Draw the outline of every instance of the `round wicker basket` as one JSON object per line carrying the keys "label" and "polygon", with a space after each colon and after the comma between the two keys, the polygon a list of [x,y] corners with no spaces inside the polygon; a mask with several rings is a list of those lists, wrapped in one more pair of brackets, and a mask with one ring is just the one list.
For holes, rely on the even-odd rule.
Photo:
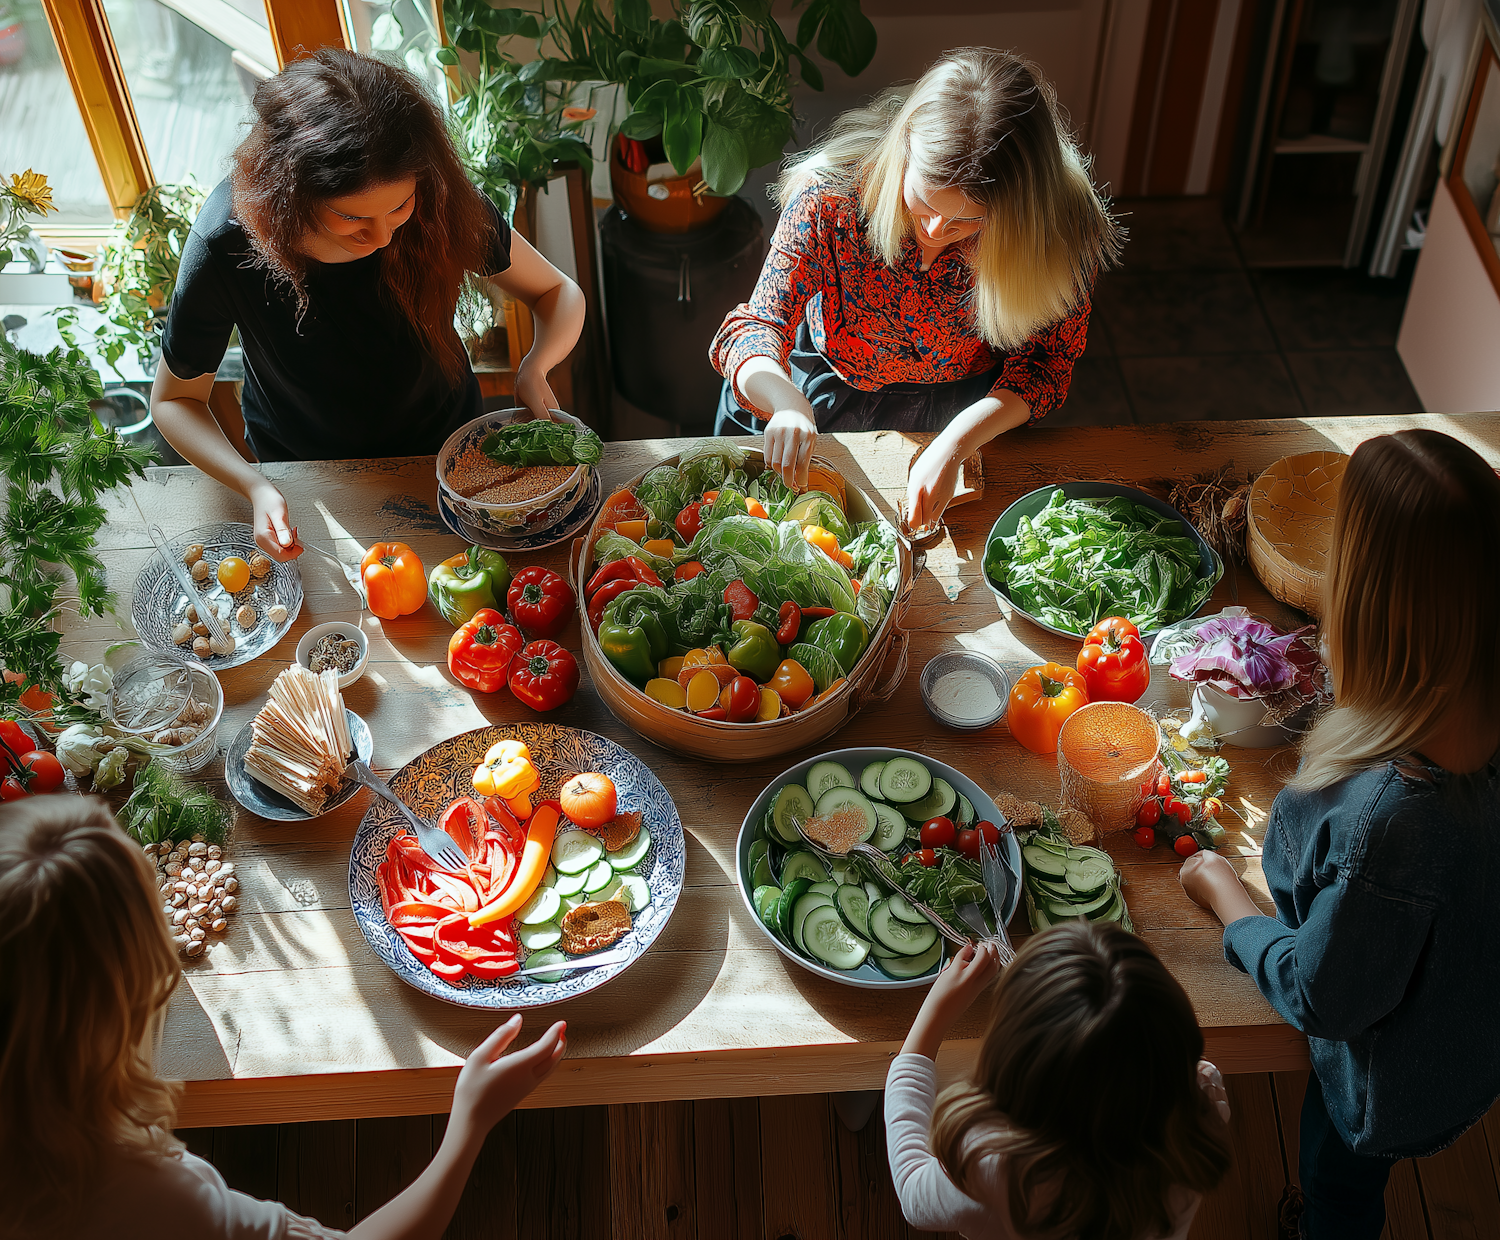
{"label": "round wicker basket", "polygon": [[1323,577],[1331,541],[1339,487],[1349,457],[1336,452],[1316,451],[1280,459],[1260,475],[1249,490],[1246,543],[1251,569],[1274,597],[1317,618],[1321,617]]}
{"label": "round wicker basket", "polygon": [[1100,701],[1083,706],[1066,720],[1058,738],[1058,762],[1061,784],[1060,802],[1078,810],[1091,820],[1100,835],[1134,828],[1136,815],[1144,803],[1157,774],[1160,731],[1154,719],[1146,711],[1126,703]]}
{"label": "round wicker basket", "polygon": [[[574,540],[568,566],[578,603],[584,663],[603,700],[617,719],[650,741],[686,756],[727,763],[750,762],[802,749],[834,733],[867,703],[890,698],[907,671],[908,633],[900,626],[924,558],[900,533],[897,539],[898,586],[892,601],[862,656],[842,685],[817,704],[788,717],[761,723],[732,723],[710,720],[668,708],[653,700],[627,680],[603,654],[588,618],[583,586],[592,570],[591,549],[605,511],[601,509],[586,537]],[[884,516],[864,490],[846,482],[846,512],[852,521],[863,522]],[[746,467],[762,466],[760,450],[750,449]],[[827,461],[814,456],[813,464],[836,473]],[[633,490],[644,476],[645,470],[623,486]],[[677,464],[675,454],[657,464]]]}

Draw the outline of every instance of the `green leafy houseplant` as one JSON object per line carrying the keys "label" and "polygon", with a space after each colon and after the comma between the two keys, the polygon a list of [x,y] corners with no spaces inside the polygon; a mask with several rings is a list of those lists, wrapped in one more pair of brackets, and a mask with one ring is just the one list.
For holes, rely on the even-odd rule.
{"label": "green leafy houseplant", "polygon": [[95,536],[107,517],[99,498],[105,492],[142,474],[155,457],[149,449],[128,444],[100,424],[87,403],[103,394],[98,375],[79,350],[57,348],[44,356],[23,350],[0,337],[0,471],[6,491],[0,521],[0,661],[7,670],[25,675],[26,682],[0,683],[0,716],[25,717],[29,712],[20,699],[36,687],[58,698],[52,714],[57,722],[97,722],[98,715],[69,693],[53,622],[64,604],[62,566],[71,571],[77,582],[77,609],[83,615],[100,615],[112,605],[103,565],[94,550]]}
{"label": "green leafy houseplant", "polygon": [[[131,349],[147,372],[154,368],[160,329],[176,283],[182,252],[193,221],[206,198],[197,185],[190,182],[178,185],[155,185],[137,199],[128,220],[118,224],[104,248],[97,280],[103,281],[104,297],[99,307],[105,319],[93,332],[104,360],[124,379],[116,363]],[[71,346],[76,346],[80,320],[76,308],[68,306],[54,312],[61,337]]]}
{"label": "green leafy houseplant", "polygon": [[[873,58],[877,34],[855,0],[801,0],[792,7],[802,7],[795,43],[788,40],[773,17],[769,0],[675,0],[674,16],[664,21],[652,16],[649,0],[617,0],[610,15],[593,0],[580,0],[571,11],[565,0],[541,0],[541,9],[492,8],[483,0],[447,0],[443,13],[452,47],[479,53],[482,65],[498,63],[505,86],[514,78],[520,99],[532,88],[565,82],[556,98],[569,99],[578,83],[603,82],[621,85],[632,108],[619,132],[638,141],[661,136],[667,158],[682,176],[701,158],[706,187],[717,196],[736,193],[750,170],[778,160],[792,134],[791,63],[795,58],[804,83],[821,90],[821,73],[807,54],[812,46],[853,77]],[[537,41],[538,59],[519,65],[494,49],[497,40],[519,35]],[[436,54],[444,64],[458,64],[457,53],[447,47]],[[561,56],[546,55],[549,46]]]}

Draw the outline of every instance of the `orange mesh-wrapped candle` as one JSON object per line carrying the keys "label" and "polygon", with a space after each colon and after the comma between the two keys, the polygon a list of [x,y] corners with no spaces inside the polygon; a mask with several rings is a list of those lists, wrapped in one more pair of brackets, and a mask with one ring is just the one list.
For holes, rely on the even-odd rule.
{"label": "orange mesh-wrapped candle", "polygon": [[1085,705],[1067,719],[1059,736],[1058,759],[1061,782],[1061,802],[1086,814],[1101,835],[1130,829],[1157,773],[1160,735],[1155,719],[1136,706],[1114,702],[1098,702]]}

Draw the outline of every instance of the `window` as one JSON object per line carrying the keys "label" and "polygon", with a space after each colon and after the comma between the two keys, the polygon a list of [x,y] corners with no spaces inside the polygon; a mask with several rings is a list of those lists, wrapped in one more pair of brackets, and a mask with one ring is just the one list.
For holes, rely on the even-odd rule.
{"label": "window", "polygon": [[343,0],[346,24],[357,50],[403,66],[427,84],[434,96],[446,107],[448,97],[446,78],[430,56],[442,43],[432,0],[394,0],[393,4],[376,0]]}

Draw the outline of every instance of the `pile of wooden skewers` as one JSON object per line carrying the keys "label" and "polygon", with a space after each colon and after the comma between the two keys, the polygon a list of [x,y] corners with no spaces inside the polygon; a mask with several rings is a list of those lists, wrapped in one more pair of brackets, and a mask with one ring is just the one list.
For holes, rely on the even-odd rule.
{"label": "pile of wooden skewers", "polygon": [[331,670],[318,674],[296,663],[283,671],[272,685],[268,701],[253,721],[253,738],[243,764],[254,777],[292,801],[311,816],[320,812],[328,798],[344,784],[343,773],[354,751],[338,681],[338,673]]}

